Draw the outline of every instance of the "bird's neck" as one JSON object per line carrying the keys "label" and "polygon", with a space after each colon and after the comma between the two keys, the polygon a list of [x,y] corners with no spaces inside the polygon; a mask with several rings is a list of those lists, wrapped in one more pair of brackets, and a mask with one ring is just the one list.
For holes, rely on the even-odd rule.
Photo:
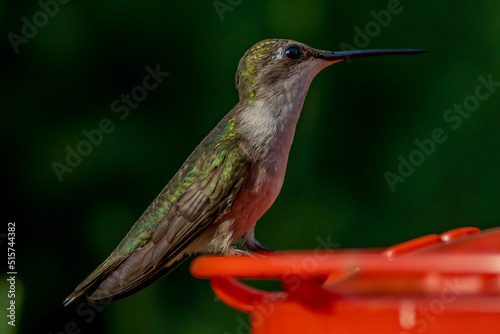
{"label": "bird's neck", "polygon": [[306,92],[302,93],[290,94],[276,94],[270,98],[254,100],[251,104],[240,101],[239,106],[239,113],[237,114],[238,124],[238,131],[250,154],[253,159],[273,165],[278,160],[287,160],[289,151],[292,144],[296,126],[304,101]]}

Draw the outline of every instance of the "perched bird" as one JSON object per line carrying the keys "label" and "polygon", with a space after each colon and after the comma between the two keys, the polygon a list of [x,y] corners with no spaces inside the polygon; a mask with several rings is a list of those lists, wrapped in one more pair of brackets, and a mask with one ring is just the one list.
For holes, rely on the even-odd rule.
{"label": "perched bird", "polygon": [[[93,303],[120,299],[138,291],[165,275],[192,254],[205,252],[232,255],[265,250],[254,237],[255,222],[270,208],[278,195],[283,184],[288,157],[298,119],[310,84],[316,74],[329,65],[345,60],[383,55],[407,55],[425,52],[418,50],[360,50],[333,52],[317,50],[296,41],[281,39],[269,39],[257,43],[246,52],[240,61],[236,75],[236,85],[239,95],[239,102],[218,124],[195,149],[171,180],[133,226],[126,236],[104,262],[80,284],[64,302],[65,306],[84,293]],[[233,243],[239,240],[246,250],[236,248]]]}

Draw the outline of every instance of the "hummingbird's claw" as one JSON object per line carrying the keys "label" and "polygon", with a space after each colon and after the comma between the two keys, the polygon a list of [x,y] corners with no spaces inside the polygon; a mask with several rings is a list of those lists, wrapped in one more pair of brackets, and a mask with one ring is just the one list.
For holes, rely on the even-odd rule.
{"label": "hummingbird's claw", "polygon": [[241,249],[235,247],[233,248],[232,248],[230,252],[224,255],[231,256],[246,256],[254,258],[263,258],[266,256],[253,251]]}
{"label": "hummingbird's claw", "polygon": [[242,256],[247,256],[253,258],[265,258],[266,256],[262,254],[260,254],[256,252],[245,250],[238,249],[237,251],[237,255]]}
{"label": "hummingbird's claw", "polygon": [[251,256],[252,252],[251,252],[247,250],[241,249],[233,246],[230,251],[230,252],[225,253],[224,255],[229,256]]}
{"label": "hummingbird's claw", "polygon": [[276,250],[266,248],[260,244],[257,240],[253,240],[255,241],[252,243],[247,243],[245,246],[246,249],[251,252],[276,252]]}

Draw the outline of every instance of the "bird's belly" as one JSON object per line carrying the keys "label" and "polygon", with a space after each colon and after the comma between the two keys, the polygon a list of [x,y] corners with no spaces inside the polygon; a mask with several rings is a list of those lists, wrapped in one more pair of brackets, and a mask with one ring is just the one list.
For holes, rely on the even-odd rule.
{"label": "bird's belly", "polygon": [[234,239],[242,237],[247,231],[251,230],[266,211],[271,207],[278,195],[283,184],[286,165],[279,169],[268,169],[262,168],[254,170],[249,178],[242,191],[237,198],[230,213],[230,218],[234,219],[233,227],[234,229]]}

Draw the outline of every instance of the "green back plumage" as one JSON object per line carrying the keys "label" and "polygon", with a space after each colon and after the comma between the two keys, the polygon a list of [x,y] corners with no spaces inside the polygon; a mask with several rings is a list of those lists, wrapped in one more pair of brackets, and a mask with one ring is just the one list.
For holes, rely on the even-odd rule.
{"label": "green back plumage", "polygon": [[[242,188],[246,177],[250,170],[250,162],[239,146],[239,139],[237,135],[237,123],[230,113],[211,131],[188,158],[176,174],[133,226],[126,236],[107,259],[90,275],[85,279],[65,301],[66,305],[83,293],[91,294],[91,300],[98,301],[105,298],[118,299],[146,286],[160,275],[164,275],[170,268],[165,268],[166,264],[177,256],[207,227],[229,211],[234,200]],[[109,288],[95,292],[105,280],[119,271],[126,271],[131,281],[115,291]]]}
{"label": "green back plumage", "polygon": [[[133,226],[130,231],[117,248],[118,253],[125,255],[140,247],[150,240],[159,221],[167,215],[172,204],[175,201],[197,180],[201,180],[203,185],[203,180],[206,180],[211,173],[225,161],[225,170],[222,175],[222,179],[225,183],[229,180],[229,176],[234,165],[241,157],[236,154],[238,150],[238,141],[236,137],[236,123],[234,119],[228,119],[224,118],[212,132],[202,141],[188,158],[176,174]],[[211,188],[205,190],[206,195],[209,195]]]}

